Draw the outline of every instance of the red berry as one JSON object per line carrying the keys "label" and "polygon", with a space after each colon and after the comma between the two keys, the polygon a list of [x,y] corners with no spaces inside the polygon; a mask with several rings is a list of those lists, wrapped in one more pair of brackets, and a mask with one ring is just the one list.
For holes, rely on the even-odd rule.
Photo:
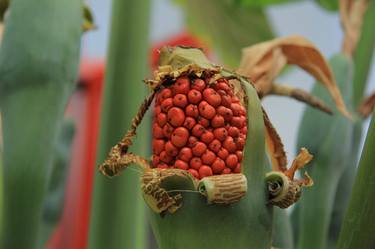
{"label": "red berry", "polygon": [[236,144],[238,150],[243,150],[245,145],[245,139],[244,139],[240,137],[238,139],[237,137]]}
{"label": "red berry", "polygon": [[238,159],[239,162],[241,162],[243,158],[243,152],[239,150],[237,152],[236,150],[236,155]]}
{"label": "red berry", "polygon": [[237,166],[238,162],[238,159],[236,155],[234,154],[230,154],[225,160],[227,166],[233,169]]}
{"label": "red berry", "polygon": [[233,171],[235,173],[241,173],[241,164],[240,166],[239,162]]}
{"label": "red berry", "polygon": [[188,99],[191,104],[197,104],[202,100],[202,96],[201,92],[195,89],[193,89],[189,91],[188,95]]}
{"label": "red berry", "polygon": [[173,93],[176,94],[188,94],[188,93],[190,89],[190,81],[188,77],[181,77],[176,80],[176,81],[172,86]]}
{"label": "red berry", "polygon": [[173,107],[173,100],[172,98],[168,98],[164,100],[163,101],[161,104],[161,109],[163,112],[167,112],[169,109]]}
{"label": "red berry", "polygon": [[152,158],[152,165],[153,167],[157,167],[158,163],[159,165],[160,160],[159,156],[153,155]]}
{"label": "red berry", "polygon": [[215,153],[211,152],[213,151],[208,150],[201,156],[202,162],[203,163],[207,165],[210,165],[215,161],[216,157]]}
{"label": "red berry", "polygon": [[229,153],[226,149],[222,147],[217,153],[217,154],[220,158],[224,160],[228,157]]}
{"label": "red berry", "polygon": [[198,156],[200,156],[207,150],[207,146],[202,142],[197,142],[193,145],[192,149],[193,155]]}
{"label": "red berry", "polygon": [[242,106],[238,103],[232,103],[230,108],[231,108],[232,111],[234,116],[239,116],[242,110],[241,107]]}
{"label": "red berry", "polygon": [[203,178],[208,176],[212,176],[213,174],[212,170],[209,166],[205,165],[204,165],[200,167],[199,170],[199,174],[200,178]]}
{"label": "red berry", "polygon": [[195,119],[191,117],[186,117],[184,122],[183,126],[189,130],[191,130],[194,126],[196,123]]}
{"label": "red berry", "polygon": [[225,168],[222,172],[222,174],[230,174],[231,173],[231,169],[229,168]]}
{"label": "red berry", "polygon": [[157,168],[162,169],[167,169],[168,167],[168,165],[164,163],[160,163],[157,167]]}
{"label": "red berry", "polygon": [[198,107],[199,111],[199,114],[203,117],[208,119],[212,119],[215,116],[216,112],[214,107],[209,104],[205,101],[201,101]]}
{"label": "red berry", "polygon": [[241,129],[241,133],[245,135],[247,134],[247,127],[246,126]]}
{"label": "red berry", "polygon": [[240,101],[238,97],[234,96],[232,96],[232,102],[235,103],[239,103]]}
{"label": "red berry", "polygon": [[184,111],[181,109],[177,107],[171,107],[173,108],[169,109],[167,117],[168,117],[168,121],[172,126],[176,127],[180,126],[184,123],[185,117]]}
{"label": "red berry", "polygon": [[211,121],[211,126],[214,128],[223,127],[224,125],[224,118],[220,115],[215,115],[215,116]]}
{"label": "red berry", "polygon": [[164,102],[162,101],[168,98],[171,98],[172,96],[172,92],[169,88],[165,88],[159,92],[159,97],[161,102]]}
{"label": "red berry", "polygon": [[162,127],[166,124],[167,120],[167,115],[164,113],[159,113],[157,116],[157,123],[158,123],[160,127]]}
{"label": "red berry", "polygon": [[192,129],[192,135],[197,136],[195,137],[199,137],[202,136],[205,131],[205,128],[200,124],[196,124]]}
{"label": "red berry", "polygon": [[177,127],[172,134],[171,139],[172,144],[176,146],[177,147],[183,147],[187,142],[189,138],[189,132],[186,128],[182,127]]}
{"label": "red berry", "polygon": [[176,168],[184,170],[188,170],[189,168],[189,167],[188,163],[185,162],[181,160],[176,160],[174,166]]}
{"label": "red berry", "polygon": [[177,155],[178,153],[178,149],[169,141],[167,142],[166,142],[165,146],[165,150],[167,154],[173,157]]}
{"label": "red berry", "polygon": [[159,157],[161,161],[165,162],[163,163],[168,163],[172,161],[173,157],[167,154],[166,151],[163,151],[161,152]]}
{"label": "red berry", "polygon": [[189,166],[190,164],[190,167],[196,170],[200,170],[198,169],[202,166],[202,162],[200,158],[198,157],[193,157],[190,161]]}
{"label": "red berry", "polygon": [[168,123],[167,123],[163,126],[163,130],[162,131],[165,137],[170,138],[173,132],[174,128]]}
{"label": "red berry", "polygon": [[188,170],[190,174],[196,178],[199,178],[199,174],[197,170],[193,169],[190,169]]}
{"label": "red berry", "polygon": [[164,150],[165,142],[163,139],[153,139],[152,144],[152,146],[153,154],[158,155]]}
{"label": "red berry", "polygon": [[193,155],[192,156],[192,152],[191,148],[185,147],[181,149],[179,153],[178,158],[186,162],[189,162]]}
{"label": "red berry", "polygon": [[153,137],[156,138],[162,138],[164,137],[163,133],[163,129],[156,123],[154,123],[153,126],[153,131],[152,129]]}
{"label": "red berry", "polygon": [[161,108],[158,104],[158,106],[155,106],[154,111],[155,116],[157,116],[160,112],[161,114]]}
{"label": "red berry", "polygon": [[203,91],[205,89],[206,85],[205,81],[201,79],[194,79],[194,80],[192,84],[192,88],[197,90],[199,91]]}
{"label": "red berry", "polygon": [[208,88],[203,91],[203,96],[204,100],[208,102],[208,103],[214,107],[216,107],[220,105],[221,103],[221,98],[219,94],[212,88]]}
{"label": "red berry", "polygon": [[194,137],[195,136],[190,136],[188,140],[188,145],[191,149],[195,144],[195,143],[199,141],[198,138]]}
{"label": "red berry", "polygon": [[240,134],[240,130],[236,127],[231,126],[230,128],[229,126],[228,132],[229,136],[234,137],[238,137]]}
{"label": "red berry", "polygon": [[223,116],[225,121],[229,122],[232,119],[233,115],[232,110],[223,106],[219,106],[217,109],[217,113],[222,116]]}
{"label": "red berry", "polygon": [[185,109],[185,111],[186,115],[190,117],[197,118],[199,115],[199,111],[197,106],[192,104],[189,104]]}
{"label": "red berry", "polygon": [[230,136],[226,138],[222,145],[225,149],[227,149],[230,153],[234,153],[235,152],[237,148],[235,143],[232,137],[231,138]]}
{"label": "red berry", "polygon": [[220,174],[225,168],[225,163],[222,159],[218,158],[216,158],[212,165],[211,166],[211,167],[213,171],[213,173],[218,174]]}
{"label": "red berry", "polygon": [[173,103],[174,105],[179,107],[184,108],[188,103],[186,95],[180,94],[176,94],[178,95],[175,95],[173,99]]}
{"label": "red berry", "polygon": [[233,117],[230,122],[231,124],[231,125],[235,126],[239,128],[242,128],[244,126],[246,122],[246,118],[242,116],[238,117]]}
{"label": "red berry", "polygon": [[210,122],[209,120],[204,118],[200,116],[199,116],[197,120],[199,121],[197,122],[203,126],[203,127],[208,128],[210,126]]}
{"label": "red berry", "polygon": [[218,90],[222,90],[226,92],[229,92],[231,89],[228,84],[229,83],[224,82],[220,82],[218,83],[217,84],[217,88]]}
{"label": "red berry", "polygon": [[214,139],[209,145],[209,149],[215,152],[215,153],[219,152],[219,151],[221,147],[221,143],[218,139]]}
{"label": "red berry", "polygon": [[201,136],[200,139],[201,141],[207,144],[211,143],[214,139],[215,137],[213,133],[209,131],[205,131]]}
{"label": "red berry", "polygon": [[221,141],[223,141],[227,138],[228,134],[227,130],[224,128],[215,128],[213,132],[215,136],[215,138]]}
{"label": "red berry", "polygon": [[223,106],[229,108],[230,108],[231,104],[232,104],[231,97],[228,95],[226,94],[224,95],[225,94],[221,95],[222,102],[221,100],[222,107]]}

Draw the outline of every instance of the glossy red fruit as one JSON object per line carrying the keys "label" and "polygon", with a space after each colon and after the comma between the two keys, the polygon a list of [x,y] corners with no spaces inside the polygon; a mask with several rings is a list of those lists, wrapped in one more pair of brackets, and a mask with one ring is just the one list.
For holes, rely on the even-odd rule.
{"label": "glossy red fruit", "polygon": [[219,157],[224,160],[228,157],[229,153],[226,149],[222,147],[217,153],[218,157]]}
{"label": "glossy red fruit", "polygon": [[210,150],[216,152],[214,153],[218,153],[220,151],[221,147],[221,143],[218,139],[214,139],[209,145],[210,146],[208,146]]}
{"label": "glossy red fruit", "polygon": [[184,122],[183,126],[189,130],[191,130],[194,126],[196,123],[195,119],[191,117],[186,117]]}
{"label": "glossy red fruit", "polygon": [[193,157],[190,161],[189,163],[190,167],[196,170],[200,170],[199,169],[202,165],[202,163],[201,158],[197,157]]}
{"label": "glossy red fruit", "polygon": [[188,101],[186,95],[182,94],[178,94],[173,97],[173,102],[174,106],[176,106],[182,108],[186,107],[188,103]]}
{"label": "glossy red fruit", "polygon": [[240,104],[238,103],[232,103],[230,108],[231,108],[232,111],[234,116],[238,116],[242,114],[241,113],[242,109]]}
{"label": "glossy red fruit", "polygon": [[239,162],[233,171],[235,173],[241,173],[241,164],[240,166]]}
{"label": "glossy red fruit", "polygon": [[238,163],[238,159],[236,155],[234,154],[230,154],[225,160],[226,166],[232,168],[230,169],[234,169],[237,165]]}
{"label": "glossy red fruit", "polygon": [[207,146],[202,142],[197,142],[193,145],[192,149],[193,155],[196,156],[200,156],[207,150]]}
{"label": "glossy red fruit", "polygon": [[158,163],[159,165],[160,160],[159,156],[153,155],[152,158],[152,167],[157,167]]}
{"label": "glossy red fruit", "polygon": [[245,146],[245,139],[244,139],[240,137],[235,140],[236,144],[238,150],[243,150]]}
{"label": "glossy red fruit", "polygon": [[196,137],[192,136],[190,136],[188,140],[187,146],[188,145],[191,149],[195,144],[195,143],[199,141],[200,140]]}
{"label": "glossy red fruit", "polygon": [[152,147],[153,153],[154,155],[158,155],[164,150],[165,142],[163,139],[153,139],[152,143]]}
{"label": "glossy red fruit", "polygon": [[202,100],[202,96],[201,92],[195,89],[191,89],[188,94],[188,99],[189,103],[193,104],[197,104]]}
{"label": "glossy red fruit", "polygon": [[191,148],[187,147],[182,148],[179,152],[178,157],[178,158],[186,162],[189,162],[193,156]]}
{"label": "glossy red fruit", "polygon": [[216,115],[216,112],[214,107],[209,104],[205,101],[201,101],[198,107],[199,111],[199,114],[203,117],[210,120],[211,119]]}
{"label": "glossy red fruit", "polygon": [[188,94],[188,93],[190,89],[190,81],[188,77],[179,77],[176,81],[172,86],[172,90],[173,94]]}
{"label": "glossy red fruit", "polygon": [[226,129],[222,127],[223,128],[217,128],[213,130],[213,132],[215,136],[215,138],[219,140],[219,141],[223,141],[227,138],[228,134],[228,133]]}
{"label": "glossy red fruit", "polygon": [[159,157],[161,161],[168,164],[169,163],[173,160],[173,157],[167,154],[166,151],[163,151],[161,152]]}
{"label": "glossy red fruit", "polygon": [[228,135],[234,138],[239,136],[240,134],[240,130],[236,127],[230,126],[228,130]]}
{"label": "glossy red fruit", "polygon": [[230,124],[238,128],[241,128],[245,126],[246,122],[246,118],[242,117],[244,116],[240,116],[238,117],[236,116],[232,118],[230,122]]}
{"label": "glossy red fruit", "polygon": [[185,114],[183,110],[177,107],[173,107],[169,109],[167,116],[168,121],[172,126],[177,127],[181,126],[184,123],[185,119]]}
{"label": "glossy red fruit", "polygon": [[188,172],[193,176],[196,178],[199,178],[199,174],[197,170],[193,169],[189,169]]}
{"label": "glossy red fruit", "polygon": [[230,174],[231,173],[231,169],[229,168],[225,168],[222,172],[222,174]]}
{"label": "glossy red fruit", "polygon": [[216,158],[214,162],[212,163],[211,167],[213,171],[213,173],[218,174],[222,173],[222,172],[225,168],[225,162],[220,158]]}
{"label": "glossy red fruit", "polygon": [[170,138],[174,130],[174,128],[168,123],[166,123],[163,127],[162,131],[163,135],[167,138]]}
{"label": "glossy red fruit", "polygon": [[184,170],[188,170],[189,168],[188,162],[187,164],[185,161],[180,160],[176,160],[174,166],[176,168]]}
{"label": "glossy red fruit", "polygon": [[216,92],[213,88],[206,88],[203,92],[203,99],[208,102],[208,103],[214,107],[218,107],[221,103],[221,97],[218,93],[217,90]]}
{"label": "glossy red fruit", "polygon": [[199,177],[202,178],[209,176],[212,176],[213,174],[212,169],[210,167],[206,165],[202,165],[199,169]]}
{"label": "glossy red fruit", "polygon": [[231,121],[232,117],[233,117],[233,113],[231,109],[228,108],[223,106],[219,106],[217,109],[217,114],[218,114],[224,117],[224,120],[228,122]]}
{"label": "glossy red fruit", "polygon": [[167,120],[167,115],[164,113],[159,113],[157,116],[157,122],[160,127],[162,127],[166,124]]}
{"label": "glossy red fruit", "polygon": [[191,131],[192,135],[196,136],[197,137],[201,137],[205,131],[205,128],[200,124],[196,124],[192,129]]}
{"label": "glossy red fruit", "polygon": [[203,127],[208,128],[210,125],[210,121],[207,119],[200,116],[199,116],[197,120],[199,121],[197,122],[203,126]]}
{"label": "glossy red fruit", "polygon": [[154,108],[154,113],[156,117],[160,112],[161,114],[161,108],[159,105]]}
{"label": "glossy red fruit", "polygon": [[205,89],[206,85],[205,81],[201,79],[194,79],[192,83],[192,88],[197,90],[201,92],[202,91]]}
{"label": "glossy red fruit", "polygon": [[232,91],[231,90],[231,89],[227,82],[221,81],[222,82],[218,82],[217,84],[217,88],[218,90],[222,90],[226,92]]}
{"label": "glossy red fruit", "polygon": [[237,149],[237,147],[235,143],[233,138],[229,136],[224,140],[224,142],[222,144],[223,147],[229,151],[227,152],[234,153]]}
{"label": "glossy red fruit", "polygon": [[159,95],[159,100],[161,104],[165,99],[173,97],[172,96],[172,92],[169,88],[165,88],[160,91],[158,97]]}
{"label": "glossy red fruit", "polygon": [[215,153],[211,152],[213,151],[207,150],[206,150],[201,157],[202,163],[208,165],[210,165],[215,161],[216,157]]}
{"label": "glossy red fruit", "polygon": [[225,122],[224,117],[220,115],[215,115],[213,119],[211,121],[211,125],[214,129],[215,128],[223,127]]}
{"label": "glossy red fruit", "polygon": [[173,107],[173,100],[172,98],[168,98],[164,100],[163,101],[161,104],[161,110],[166,113],[166,111],[167,113],[169,109]]}
{"label": "glossy red fruit", "polygon": [[236,96],[232,96],[232,102],[235,103],[240,103],[240,101],[238,97]]}
{"label": "glossy red fruit", "polygon": [[165,150],[167,154],[173,157],[177,156],[178,152],[178,149],[169,141],[165,143]]}
{"label": "glossy red fruit", "polygon": [[221,102],[222,106],[227,107],[225,108],[230,108],[230,107],[232,103],[231,98],[232,97],[227,94],[222,94],[221,97],[222,101]]}
{"label": "glossy red fruit", "polygon": [[162,169],[167,169],[168,167],[168,165],[164,163],[160,163],[157,167],[157,168]]}
{"label": "glossy red fruit", "polygon": [[153,124],[152,133],[154,138],[159,138],[157,139],[164,138],[164,136],[163,129],[156,123]]}
{"label": "glossy red fruit", "polygon": [[186,116],[193,117],[193,118],[197,118],[199,115],[199,111],[197,106],[192,104],[190,104],[185,108],[185,112]]}
{"label": "glossy red fruit", "polygon": [[179,127],[175,129],[172,134],[171,139],[172,144],[179,148],[185,146],[189,138],[189,132],[186,128],[182,127]]}
{"label": "glossy red fruit", "polygon": [[211,131],[207,131],[207,130],[201,135],[200,140],[206,144],[208,144],[212,142],[215,138],[214,134]]}
{"label": "glossy red fruit", "polygon": [[236,155],[238,159],[239,162],[241,162],[243,158],[243,152],[241,150],[237,150],[239,151],[236,151]]}

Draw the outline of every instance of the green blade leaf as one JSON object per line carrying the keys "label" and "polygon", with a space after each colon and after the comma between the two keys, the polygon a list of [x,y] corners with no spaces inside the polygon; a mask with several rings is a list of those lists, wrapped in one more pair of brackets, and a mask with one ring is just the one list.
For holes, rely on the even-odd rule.
{"label": "green blade leaf", "polygon": [[316,4],[317,3],[323,8],[330,11],[337,11],[339,7],[339,1],[337,0],[315,0]]}
{"label": "green blade leaf", "polygon": [[218,1],[212,0],[198,1],[200,0],[178,0],[186,14],[188,28],[196,35],[208,43],[210,47],[214,48],[218,53],[220,57],[226,65],[234,69],[238,66],[241,56],[241,49],[255,43],[266,40],[271,39],[273,35],[264,12],[261,8],[254,8],[242,7],[223,0]]}
{"label": "green blade leaf", "polygon": [[254,7],[264,7],[270,5],[281,4],[291,2],[296,2],[301,0],[234,0],[234,1],[239,3],[245,6]]}

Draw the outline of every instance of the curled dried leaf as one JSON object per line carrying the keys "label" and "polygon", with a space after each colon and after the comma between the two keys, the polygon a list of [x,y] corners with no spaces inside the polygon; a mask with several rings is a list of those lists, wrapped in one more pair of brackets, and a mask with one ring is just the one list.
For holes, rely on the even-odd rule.
{"label": "curled dried leaf", "polygon": [[366,118],[370,116],[374,109],[375,105],[375,92],[373,93],[364,99],[358,108],[358,112],[362,117]]}
{"label": "curled dried leaf", "polygon": [[356,49],[359,39],[361,35],[363,20],[366,11],[368,6],[369,0],[340,0],[339,5],[340,15],[342,27],[344,32],[344,36],[342,48],[343,53],[347,54],[348,56],[352,56],[355,49]]}
{"label": "curled dried leaf", "polygon": [[240,66],[237,71],[240,74],[250,78],[253,82],[260,96],[264,96],[270,94],[273,83],[285,65],[290,64],[297,65],[310,74],[318,81],[325,86],[334,100],[339,111],[350,119],[352,117],[347,110],[339,90],[332,72],[326,60],[316,47],[309,41],[303,37],[295,35],[276,39],[251,46],[243,49],[243,54]]}

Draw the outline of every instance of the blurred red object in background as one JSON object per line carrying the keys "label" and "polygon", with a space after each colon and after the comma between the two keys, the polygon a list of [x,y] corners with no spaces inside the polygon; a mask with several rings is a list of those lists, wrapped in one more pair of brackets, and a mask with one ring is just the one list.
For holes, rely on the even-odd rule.
{"label": "blurred red object in background", "polygon": [[[95,162],[100,120],[100,110],[104,76],[104,65],[103,61],[85,59],[81,65],[79,82],[76,90],[71,98],[66,111],[66,116],[71,118],[75,121],[76,129],[72,150],[72,156],[65,189],[64,206],[62,216],[45,248],[48,249],[86,249],[88,244],[88,235],[94,174],[96,170]],[[209,52],[206,46],[199,40],[190,34],[185,32],[165,41],[154,44],[150,52],[150,65],[152,69],[156,69],[159,55],[158,51],[161,47],[166,45],[173,46],[181,45],[202,48],[207,55]]]}

